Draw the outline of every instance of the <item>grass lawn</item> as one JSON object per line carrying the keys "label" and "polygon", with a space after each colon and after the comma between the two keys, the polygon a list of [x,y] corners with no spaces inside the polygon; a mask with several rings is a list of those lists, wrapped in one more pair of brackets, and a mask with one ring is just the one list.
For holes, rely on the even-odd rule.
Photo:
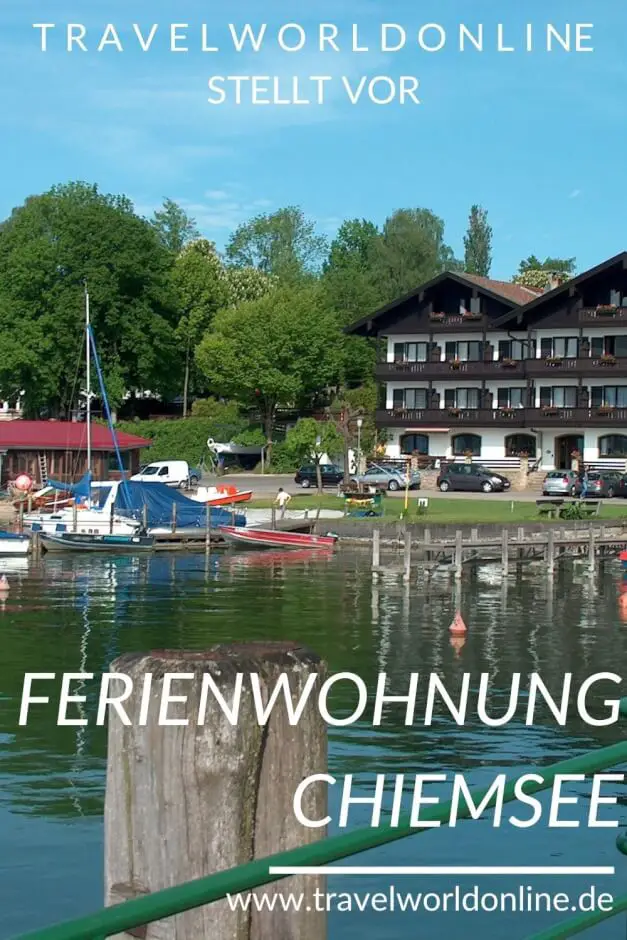
{"label": "grass lawn", "polygon": [[[452,499],[429,496],[428,510],[419,514],[417,500],[410,499],[406,519],[414,521],[441,523],[512,523],[528,521],[537,521],[542,518],[538,513],[534,502],[528,501],[491,500],[488,495],[484,498]],[[320,498],[315,494],[294,495],[289,505],[289,509],[307,509],[314,511],[318,508],[344,510],[344,499],[325,494]],[[617,519],[627,519],[627,500],[614,499],[603,501],[598,517],[590,517],[604,520]],[[400,519],[404,509],[404,500],[397,498],[383,498],[384,518],[391,520]],[[252,508],[270,508],[273,504],[273,499],[253,499],[246,505]]]}

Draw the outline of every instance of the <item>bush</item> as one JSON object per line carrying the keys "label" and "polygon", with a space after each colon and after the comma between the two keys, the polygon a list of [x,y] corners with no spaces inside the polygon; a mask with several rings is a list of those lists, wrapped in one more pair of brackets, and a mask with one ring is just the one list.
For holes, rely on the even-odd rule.
{"label": "bush", "polygon": [[230,422],[211,418],[192,417],[179,419],[126,422],[120,422],[115,428],[120,431],[151,439],[153,444],[142,453],[142,462],[146,463],[160,460],[175,459],[185,460],[192,466],[197,465],[206,453],[208,437],[220,442],[229,442],[248,430],[247,421],[241,418]]}

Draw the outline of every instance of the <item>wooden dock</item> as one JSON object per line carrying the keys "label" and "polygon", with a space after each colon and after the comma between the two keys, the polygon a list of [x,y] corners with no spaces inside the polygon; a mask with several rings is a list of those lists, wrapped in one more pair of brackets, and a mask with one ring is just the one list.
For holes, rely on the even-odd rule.
{"label": "wooden dock", "polygon": [[544,561],[548,575],[553,575],[557,563],[567,559],[585,559],[589,570],[593,574],[598,559],[615,556],[627,547],[627,535],[606,534],[604,525],[592,526],[584,533],[566,536],[560,531],[549,529],[544,533],[526,533],[524,527],[519,527],[515,536],[505,527],[499,537],[479,537],[478,530],[473,529],[469,538],[464,539],[463,530],[457,530],[454,538],[432,541],[429,528],[425,528],[422,539],[413,540],[410,531],[405,531],[402,544],[402,565],[381,565],[381,539],[379,530],[374,530],[372,542],[372,571],[374,575],[395,573],[402,576],[405,581],[411,580],[414,567],[428,574],[439,568],[449,568],[457,579],[461,579],[464,566],[472,564],[493,564],[498,561],[505,576],[510,566],[530,561]]}
{"label": "wooden dock", "polygon": [[[208,543],[210,548],[221,548],[226,546],[226,542],[218,529],[210,529],[209,532],[201,528],[175,528],[169,529],[158,529],[151,532],[155,538],[154,551],[163,551],[206,552]],[[310,533],[315,525],[316,519],[296,519],[275,520],[271,527],[278,531]]]}

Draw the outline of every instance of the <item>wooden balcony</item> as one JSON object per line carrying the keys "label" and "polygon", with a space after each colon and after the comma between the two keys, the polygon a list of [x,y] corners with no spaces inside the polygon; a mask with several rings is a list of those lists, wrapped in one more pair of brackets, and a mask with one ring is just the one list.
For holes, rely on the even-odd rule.
{"label": "wooden balcony", "polygon": [[441,331],[453,332],[465,331],[477,331],[482,332],[489,324],[488,318],[483,314],[452,314],[441,312],[433,312],[428,315],[430,327],[434,333]]}
{"label": "wooden balcony", "polygon": [[385,381],[401,381],[408,379],[415,381],[422,381],[432,379],[450,379],[455,380],[460,377],[480,379],[485,378],[498,380],[502,378],[505,383],[509,379],[522,379],[524,375],[524,363],[520,361],[508,360],[513,364],[505,365],[502,361],[461,361],[455,364],[448,361],[422,362],[381,362],[377,364],[375,375],[378,380]]}
{"label": "wooden balcony", "polygon": [[464,427],[484,427],[489,426],[524,427],[524,409],[461,409],[444,407],[445,408],[399,409],[379,410],[375,414],[376,425],[383,427],[398,427],[405,428],[412,427],[445,431],[451,428]]}
{"label": "wooden balcony", "polygon": [[525,374],[532,378],[539,378],[555,380],[558,385],[561,377],[587,377],[593,385],[598,381],[604,384],[608,380],[627,376],[627,358],[619,358],[611,356],[567,358],[560,359],[551,357],[542,359],[528,359],[525,363]]}
{"label": "wooden balcony", "polygon": [[616,426],[621,429],[627,426],[627,408],[619,408],[607,409],[602,407],[592,408],[546,408],[525,408],[525,427],[561,426],[574,427],[586,427]]}
{"label": "wooden balcony", "polygon": [[627,427],[627,408],[528,408],[516,409],[498,408],[460,409],[444,407],[440,408],[378,410],[375,415],[376,424],[381,427],[415,428],[445,431],[456,428],[491,427],[489,426],[525,428],[560,427]]}
{"label": "wooden balcony", "polygon": [[578,318],[580,323],[593,323],[599,326],[604,326],[609,325],[614,322],[625,322],[627,319],[627,308],[623,307],[617,307],[613,308],[600,306],[602,307],[589,307],[580,309]]}

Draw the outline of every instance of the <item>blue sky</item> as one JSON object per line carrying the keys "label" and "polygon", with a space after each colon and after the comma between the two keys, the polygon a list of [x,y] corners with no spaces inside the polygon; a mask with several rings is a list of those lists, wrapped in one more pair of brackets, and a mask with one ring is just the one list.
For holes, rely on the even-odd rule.
{"label": "blue sky", "polygon": [[[183,203],[220,248],[234,227],[250,215],[298,203],[330,237],[343,218],[366,217],[380,223],[395,209],[406,206],[431,208],[445,220],[447,239],[459,255],[470,205],[476,201],[487,208],[494,231],[493,276],[508,278],[527,254],[575,256],[580,270],[626,248],[622,191],[627,144],[625,123],[627,8],[614,0],[529,0],[524,4],[487,0],[303,0],[299,4],[277,0],[140,0],[3,0],[0,9],[0,82],[3,131],[0,212],[2,218],[27,196],[69,179],[96,181],[105,191],[126,193],[146,215],[167,196]],[[211,75],[246,74],[333,75],[332,93],[323,107],[208,106],[206,82]],[[487,38],[501,21],[511,44],[523,43],[525,24],[593,23],[594,54],[457,52],[455,31],[460,21],[471,27],[483,22]],[[430,55],[413,43],[400,54],[350,52],[350,25],[359,24],[363,38],[372,43],[381,22],[404,24],[410,36],[424,23],[441,23],[451,36],[451,47]],[[421,82],[421,106],[350,105],[338,77],[417,75]],[[318,22],[337,23],[342,52],[321,54],[313,47],[288,56],[273,42],[278,24],[299,21],[314,38]],[[190,23],[190,53],[170,54],[160,36],[146,55],[131,38],[132,22],[149,29],[156,22],[164,35],[170,23]],[[259,54],[236,54],[227,43],[227,23],[268,23],[268,39]],[[86,24],[94,52],[66,54],[62,29],[70,22]],[[126,46],[124,53],[94,51],[106,23],[115,23]],[[206,23],[222,48],[218,55],[199,52],[201,23]],[[45,55],[40,52],[35,22],[58,23]]]}

